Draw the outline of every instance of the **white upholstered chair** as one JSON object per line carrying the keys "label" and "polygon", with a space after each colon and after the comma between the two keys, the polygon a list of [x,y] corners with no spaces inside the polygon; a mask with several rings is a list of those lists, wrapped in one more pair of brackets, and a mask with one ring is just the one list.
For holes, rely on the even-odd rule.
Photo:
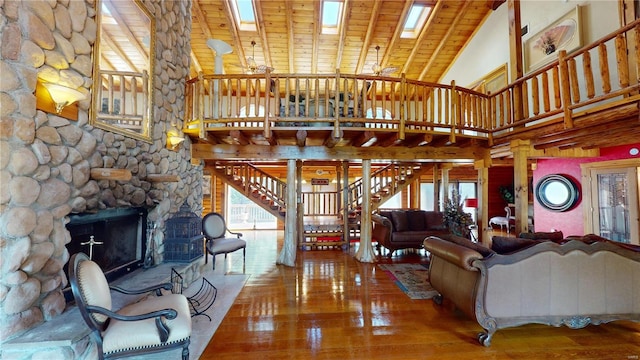
{"label": "white upholstered chair", "polygon": [[[72,292],[83,319],[91,330],[91,335],[97,344],[99,359],[111,359],[140,354],[154,353],[182,347],[182,360],[188,360],[191,329],[191,319],[189,306],[186,297],[180,294],[161,294],[162,289],[171,290],[171,283],[162,284],[135,291],[131,291],[109,286],[103,272],[97,264],[89,259],[83,252],[72,255],[69,265],[69,274]],[[112,308],[111,290],[133,295],[155,291],[156,295],[150,295],[115,312]]]}
{"label": "white upholstered chair", "polygon": [[[224,218],[220,214],[213,212],[204,216],[202,222],[202,231],[205,237],[206,251],[213,256],[212,267],[215,270],[215,257],[219,254],[224,254],[226,260],[227,254],[242,249],[243,251],[243,265],[246,257],[246,241],[241,239],[242,235],[241,233],[229,231],[227,227]],[[236,236],[234,237],[226,237],[227,233]],[[205,259],[206,264],[207,259]]]}
{"label": "white upholstered chair", "polygon": [[507,232],[508,233],[509,233],[512,226],[514,226],[515,218],[515,217],[511,215],[511,210],[510,206],[506,206],[505,208],[506,216],[498,216],[492,217],[489,221],[489,226],[498,225],[501,229],[506,226]]}

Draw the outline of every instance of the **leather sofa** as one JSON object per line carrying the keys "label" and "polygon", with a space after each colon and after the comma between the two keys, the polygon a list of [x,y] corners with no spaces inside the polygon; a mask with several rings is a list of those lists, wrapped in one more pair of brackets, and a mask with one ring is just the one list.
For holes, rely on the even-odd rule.
{"label": "leather sofa", "polygon": [[433,300],[440,304],[444,297],[471,318],[476,320],[485,331],[477,335],[480,343],[488,347],[494,334],[498,329],[534,323],[556,326],[564,325],[574,329],[619,320],[640,321],[640,247],[632,245],[613,242],[593,235],[558,240],[493,237],[491,248],[455,236],[443,237],[430,237],[424,240],[424,248],[431,253],[429,277],[432,287],[440,293]]}
{"label": "leather sofa", "polygon": [[387,256],[390,258],[395,250],[412,248],[415,249],[422,249],[424,239],[429,236],[436,236],[450,234],[443,222],[443,215],[441,212],[420,210],[416,209],[395,209],[393,210],[379,210],[378,213],[372,215],[373,226],[372,233],[372,238],[377,242],[376,246],[379,254],[382,246],[389,250]]}

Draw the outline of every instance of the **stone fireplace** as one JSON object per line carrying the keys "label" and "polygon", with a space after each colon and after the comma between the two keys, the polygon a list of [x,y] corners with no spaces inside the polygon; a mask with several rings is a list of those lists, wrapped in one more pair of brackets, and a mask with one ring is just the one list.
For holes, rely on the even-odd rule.
{"label": "stone fireplace", "polygon": [[[105,242],[101,237],[109,227],[91,229],[66,227],[88,214],[147,209],[145,222],[151,222],[158,227],[153,237],[155,264],[163,261],[165,221],[173,216],[185,201],[197,215],[202,212],[202,164],[191,163],[189,139],[174,151],[166,148],[168,123],[181,129],[185,107],[183,94],[189,67],[191,16],[191,2],[141,0],[155,18],[157,39],[152,54],[156,60],[150,73],[154,78],[155,100],[150,104],[153,122],[149,142],[92,126],[90,119],[91,97],[78,103],[77,121],[37,109],[35,88],[39,78],[66,79],[87,93],[91,93],[93,52],[97,36],[95,0],[75,1],[4,1],[0,15],[2,88],[0,94],[0,254],[0,358],[4,342],[16,339],[67,312],[63,289],[69,285],[65,271],[70,253],[89,250],[85,247],[75,248],[74,234],[79,234],[81,242],[91,241],[86,236],[95,233],[94,242]],[[111,169],[128,172],[131,176],[125,180],[94,176],[95,169]],[[116,256],[112,260],[115,268],[126,268],[134,263]],[[135,245],[136,262],[144,258],[145,245],[145,241]],[[140,232],[139,228],[112,235],[117,237]],[[94,256],[107,249],[94,245]],[[146,225],[142,224],[142,239],[146,238]],[[173,180],[164,180],[166,175],[173,175]],[[133,247],[123,252],[134,253]]]}

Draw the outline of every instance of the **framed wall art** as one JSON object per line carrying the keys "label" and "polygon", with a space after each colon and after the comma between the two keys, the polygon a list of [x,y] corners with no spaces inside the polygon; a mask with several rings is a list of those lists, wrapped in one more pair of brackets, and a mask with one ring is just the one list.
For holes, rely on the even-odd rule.
{"label": "framed wall art", "polygon": [[523,48],[524,62],[525,72],[528,73],[556,59],[560,50],[566,50],[568,53],[582,46],[581,26],[580,17],[580,6],[576,6],[574,9],[567,13],[550,25],[524,41]]}
{"label": "framed wall art", "polygon": [[489,94],[495,93],[508,85],[507,64],[505,63],[492,71],[468,87],[471,89],[482,93]]}

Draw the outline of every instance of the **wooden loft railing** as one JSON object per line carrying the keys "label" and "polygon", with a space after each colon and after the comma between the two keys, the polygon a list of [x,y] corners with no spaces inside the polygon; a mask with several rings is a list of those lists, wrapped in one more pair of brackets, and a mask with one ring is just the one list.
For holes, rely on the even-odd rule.
{"label": "wooden loft railing", "polygon": [[97,99],[101,102],[97,108],[96,115],[97,120],[106,124],[139,132],[144,130],[149,120],[149,105],[148,101],[149,97],[149,74],[145,71],[141,73],[117,71],[99,70],[99,77],[102,81]]}
{"label": "wooden loft railing", "polygon": [[595,111],[613,108],[640,100],[638,82],[640,50],[640,19],[568,55],[563,51],[559,52],[558,59],[536,70],[493,94],[484,94],[452,84],[436,84],[407,79],[403,75],[398,78],[340,74],[278,74],[270,73],[254,75],[241,74],[201,75],[187,81],[184,132],[204,139],[208,132],[237,130],[262,130],[266,139],[274,128],[303,127],[309,130],[332,129],[334,138],[340,138],[344,130],[397,132],[397,139],[403,140],[407,132],[420,133],[446,133],[454,143],[457,135],[491,140],[517,128],[521,129],[551,120],[564,122],[565,127],[573,127],[574,119]]}
{"label": "wooden loft railing", "polygon": [[336,138],[340,137],[340,128],[380,129],[399,132],[401,139],[406,131],[447,131],[454,135],[463,131],[472,130],[482,137],[486,137],[487,130],[477,112],[469,111],[457,100],[464,93],[464,98],[475,103],[486,103],[486,95],[466,89],[456,89],[455,84],[449,85],[434,84],[401,78],[376,77],[372,76],[336,74],[313,75],[307,74],[267,74],[257,75],[234,74],[228,75],[202,75],[187,82],[187,111],[184,131],[204,138],[207,131],[228,131],[229,127],[243,129],[249,128],[262,129],[267,137],[272,127],[332,127]]}
{"label": "wooden loft railing", "polygon": [[491,112],[490,134],[495,135],[518,126],[530,126],[550,118],[563,119],[565,128],[572,128],[574,119],[595,112],[639,101],[640,47],[640,22],[638,20],[568,55],[565,50],[559,52],[558,59],[534,71],[488,97],[489,108],[496,110]]}

